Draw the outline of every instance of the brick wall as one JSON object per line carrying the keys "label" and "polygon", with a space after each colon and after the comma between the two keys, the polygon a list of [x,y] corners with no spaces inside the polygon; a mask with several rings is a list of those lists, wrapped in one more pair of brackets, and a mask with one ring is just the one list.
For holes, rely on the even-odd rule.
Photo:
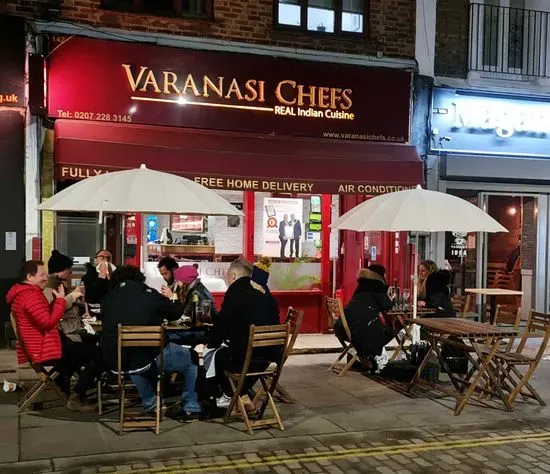
{"label": "brick wall", "polygon": [[436,40],[435,47],[435,74],[438,76],[461,77],[466,77],[468,70],[469,36],[469,0],[438,0],[437,5]]}
{"label": "brick wall", "polygon": [[[269,0],[244,1],[240,0],[215,0],[215,20],[148,16],[100,9],[100,0],[63,0],[59,20],[90,25],[187,36],[204,37],[278,46],[373,55],[380,51],[387,56],[405,58],[415,58],[415,14],[416,2],[412,0],[370,0],[369,6],[368,35],[363,38],[359,37],[338,38],[317,34],[302,34],[291,32],[273,31],[273,2]],[[0,12],[21,16],[31,19],[40,17],[44,12],[44,5],[49,3],[43,0],[7,0],[0,3]]]}

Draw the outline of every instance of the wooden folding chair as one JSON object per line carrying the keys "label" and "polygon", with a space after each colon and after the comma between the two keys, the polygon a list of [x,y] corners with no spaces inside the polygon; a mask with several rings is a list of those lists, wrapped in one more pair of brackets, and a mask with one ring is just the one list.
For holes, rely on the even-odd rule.
{"label": "wooden folding chair", "polygon": [[[118,355],[117,370],[119,397],[120,419],[120,425],[119,434],[122,435],[125,430],[136,428],[153,428],[157,436],[160,432],[160,423],[162,419],[162,386],[163,370],[164,366],[163,361],[163,351],[165,344],[165,334],[163,326],[123,326],[118,324]],[[152,361],[152,365],[156,365],[155,369],[157,374],[155,419],[152,419],[144,415],[141,411],[130,411],[126,409],[127,378],[129,374],[122,370],[122,350],[131,347],[141,347],[158,348],[160,353],[159,362]]]}
{"label": "wooden folding chair", "polygon": [[[338,376],[342,376],[346,374],[348,370],[352,367],[355,362],[359,362],[363,364],[363,362],[359,356],[352,342],[347,343],[345,341],[339,340],[343,347],[342,351],[330,367],[330,370],[336,372]],[[341,299],[335,298],[325,297],[325,305],[328,315],[336,322],[339,318],[342,322],[343,327],[348,340],[351,341],[351,333],[345,315]],[[340,370],[336,369],[338,365],[343,358],[349,356],[350,356],[348,361]]]}
{"label": "wooden folding chair", "polygon": [[[521,307],[512,305],[497,304],[494,324],[498,326],[511,328],[517,331],[519,327],[521,320]],[[504,352],[510,352],[513,346],[516,337],[514,336],[507,341],[503,341],[505,344]]]}
{"label": "wooden folding chair", "polygon": [[62,402],[64,407],[67,403],[67,397],[55,382],[55,379],[61,374],[53,367],[48,370],[42,363],[33,363],[27,351],[23,340],[20,336],[14,313],[10,313],[10,320],[19,346],[28,361],[30,366],[35,373],[39,381],[28,391],[23,399],[19,402],[18,406],[17,413],[21,413],[45,390],[49,388],[55,393]]}
{"label": "wooden folding chair", "polygon": [[[285,323],[289,325],[290,331],[290,335],[287,346],[285,348],[283,355],[282,365],[283,367],[292,351],[301,327],[304,315],[303,310],[296,310],[292,307],[289,307],[287,311],[287,317],[286,315]],[[275,395],[278,400],[284,403],[295,403],[294,399],[282,385],[281,383],[278,383],[275,389]]]}
{"label": "wooden folding chair", "polygon": [[452,301],[453,307],[459,317],[465,319],[469,317],[473,319],[473,313],[469,310],[471,310],[471,294],[466,294],[468,295],[455,296]]}
{"label": "wooden folding chair", "polygon": [[[287,346],[290,332],[289,323],[284,325],[262,326],[250,326],[248,345],[242,371],[238,373],[225,372],[233,391],[233,395],[225,415],[224,424],[227,424],[232,414],[233,408],[237,406],[247,428],[249,434],[253,434],[253,428],[274,425],[278,425],[280,429],[284,430],[281,418],[273,398],[273,393],[277,386],[283,365],[284,352]],[[250,419],[246,411],[241,393],[248,377],[259,378],[265,397],[260,406],[254,420]],[[249,372],[250,365],[254,349],[267,347],[281,347],[281,360],[272,362],[267,369],[257,372]],[[263,417],[268,404],[273,412],[273,418],[265,419]]]}
{"label": "wooden folding chair", "polygon": [[[550,314],[542,313],[531,310],[525,331],[522,336],[519,344],[514,352],[497,352],[493,358],[493,362],[498,371],[499,376],[502,389],[509,393],[508,400],[510,406],[514,401],[519,394],[524,398],[533,398],[537,400],[541,406],[547,405],[541,398],[533,387],[529,384],[529,380],[537,367],[544,354],[550,338]],[[542,337],[542,341],[534,357],[529,356],[524,354],[525,347],[528,339],[534,337]],[[523,373],[517,367],[523,366],[528,369]]]}

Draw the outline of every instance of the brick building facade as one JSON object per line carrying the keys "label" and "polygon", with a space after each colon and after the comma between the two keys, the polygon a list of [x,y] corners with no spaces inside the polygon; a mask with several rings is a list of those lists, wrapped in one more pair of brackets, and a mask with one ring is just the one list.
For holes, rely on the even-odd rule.
{"label": "brick building facade", "polygon": [[298,48],[373,56],[380,54],[391,57],[415,59],[415,21],[416,3],[410,0],[370,0],[365,11],[365,34],[339,37],[333,35],[297,32],[274,27],[274,2],[270,0],[241,1],[237,0],[217,0],[211,13],[204,18],[163,16],[124,12],[102,7],[102,0],[64,0],[59,2],[38,0],[9,0],[0,4],[0,12],[36,20],[53,18],[47,8],[60,8],[55,17],[59,21],[81,24],[93,27],[107,27],[115,29],[193,37],[199,37],[291,48]]}

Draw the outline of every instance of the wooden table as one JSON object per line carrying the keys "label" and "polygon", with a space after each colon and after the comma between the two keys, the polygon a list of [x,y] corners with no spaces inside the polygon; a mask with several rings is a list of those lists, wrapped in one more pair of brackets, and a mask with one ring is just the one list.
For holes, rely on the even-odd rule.
{"label": "wooden table", "polygon": [[[491,361],[499,348],[501,339],[517,336],[517,330],[502,328],[487,324],[460,318],[426,318],[413,320],[412,322],[426,328],[428,332],[429,349],[407,389],[411,390],[416,384],[424,385],[456,398],[455,415],[459,415],[474,393],[479,392],[485,395],[489,394],[500,398],[508,411],[512,411],[512,407],[502,389],[500,383],[491,366]],[[472,366],[465,378],[452,373],[441,353],[441,344],[448,344],[466,349],[466,354]],[[437,383],[432,383],[419,378],[434,351],[442,366],[448,374],[456,390],[455,392]]]}
{"label": "wooden table", "polygon": [[499,288],[474,288],[470,289],[465,289],[466,293],[489,296],[490,302],[490,314],[489,323],[494,324],[496,313],[496,300],[497,296],[523,296],[523,291],[503,289]]}
{"label": "wooden table", "polygon": [[[410,329],[410,325],[413,315],[413,308],[406,310],[392,310],[384,314],[384,317],[392,321],[385,321],[391,323],[395,330],[395,319],[399,322],[405,332],[401,338],[399,334],[399,330],[396,330],[395,338],[398,342],[398,346],[389,360],[389,362],[393,362],[402,351],[408,360],[411,360],[410,352],[405,346],[406,341],[413,342],[413,337]],[[434,314],[436,310],[430,308],[422,307],[417,309],[417,317],[420,318]]]}

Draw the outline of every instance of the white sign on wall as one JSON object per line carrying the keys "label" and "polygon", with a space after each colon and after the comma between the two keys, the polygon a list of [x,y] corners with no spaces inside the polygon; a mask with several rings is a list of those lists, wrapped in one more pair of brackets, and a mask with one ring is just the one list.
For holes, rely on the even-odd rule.
{"label": "white sign on wall", "polygon": [[262,254],[271,257],[297,257],[302,255],[302,248],[301,243],[304,232],[303,215],[303,199],[273,198],[264,198],[263,227],[263,247]]}

